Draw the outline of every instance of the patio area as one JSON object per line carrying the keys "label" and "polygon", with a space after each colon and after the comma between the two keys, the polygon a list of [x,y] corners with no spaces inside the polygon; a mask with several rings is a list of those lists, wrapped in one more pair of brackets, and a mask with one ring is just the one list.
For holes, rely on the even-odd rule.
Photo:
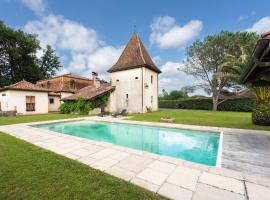
{"label": "patio area", "polygon": [[[267,153],[270,146],[262,142],[270,139],[266,131],[254,131],[235,129],[195,126],[187,125],[129,121],[119,119],[92,117],[88,117],[84,120],[112,121],[116,122],[159,126],[166,127],[216,131],[223,132],[224,136],[222,156],[222,168],[211,167],[190,162],[170,157],[158,155],[133,149],[118,146],[103,142],[99,142],[36,128],[27,125],[32,124],[49,123],[43,122],[0,126],[0,130],[21,139],[43,148],[65,156],[130,182],[168,198],[173,199],[193,200],[204,199],[241,199],[260,200],[267,199],[270,195],[270,179],[266,177],[270,175]],[[256,145],[257,142],[261,143],[260,149]],[[245,133],[245,137],[240,136]],[[59,120],[61,121],[69,121],[70,120]],[[234,169],[241,171],[229,170]]]}

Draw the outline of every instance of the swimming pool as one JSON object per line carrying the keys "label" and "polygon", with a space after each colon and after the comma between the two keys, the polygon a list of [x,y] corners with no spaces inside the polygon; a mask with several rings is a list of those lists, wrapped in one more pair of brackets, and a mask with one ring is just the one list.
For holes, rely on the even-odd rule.
{"label": "swimming pool", "polygon": [[156,154],[169,156],[178,158],[211,166],[215,166],[216,165],[219,143],[220,134],[213,132],[199,131],[159,127],[142,125],[138,125],[119,123],[100,122],[88,121],[78,121],[74,122],[63,122],[47,124],[35,125],[33,127],[41,128],[61,133],[98,141],[102,141],[122,146],[141,150],[151,152]]}

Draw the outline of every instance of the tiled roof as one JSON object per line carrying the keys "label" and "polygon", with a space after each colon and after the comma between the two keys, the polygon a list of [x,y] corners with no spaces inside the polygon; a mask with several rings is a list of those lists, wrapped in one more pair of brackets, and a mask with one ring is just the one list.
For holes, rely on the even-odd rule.
{"label": "tiled roof", "polygon": [[110,72],[114,72],[119,71],[136,68],[143,67],[149,68],[150,69],[158,73],[162,73],[161,72],[156,66],[149,55],[139,37],[137,34],[134,34],[129,41],[127,45],[115,65],[114,65],[107,71]]}
{"label": "tiled roof", "polygon": [[[74,93],[79,90],[85,87],[93,84],[93,81],[84,77],[82,77],[75,75],[71,74],[67,74],[65,75],[59,76],[49,79],[45,80],[41,80],[37,82],[37,86],[38,85],[41,87],[46,88],[54,92],[67,92]],[[72,80],[73,82],[73,87],[72,84]]]}
{"label": "tiled roof", "polygon": [[88,86],[78,91],[74,94],[65,98],[61,99],[64,100],[76,100],[80,97],[86,100],[89,100],[101,95],[110,91],[114,89],[114,87],[109,83],[105,83],[107,84],[100,84],[102,85],[98,88],[97,88],[93,85]]}
{"label": "tiled roof", "polygon": [[67,74],[65,74],[57,76],[52,77],[52,78],[40,80],[36,82],[38,83],[39,82],[46,81],[62,77],[66,77],[80,79],[86,80],[90,80],[92,79],[81,76],[69,73]]}
{"label": "tiled roof", "polygon": [[31,83],[24,80],[21,81],[16,83],[5,87],[0,89],[0,91],[11,90],[15,90],[30,91],[47,92],[49,92],[49,90],[36,85]]}

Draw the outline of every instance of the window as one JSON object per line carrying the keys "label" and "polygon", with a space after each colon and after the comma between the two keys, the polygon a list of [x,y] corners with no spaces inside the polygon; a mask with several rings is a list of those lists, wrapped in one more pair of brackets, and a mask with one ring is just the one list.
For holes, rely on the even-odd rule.
{"label": "window", "polygon": [[138,78],[139,77],[135,77],[136,81]]}
{"label": "window", "polygon": [[119,79],[115,80],[118,82],[119,82]]}
{"label": "window", "polygon": [[50,104],[54,104],[54,98],[50,98],[50,100],[49,98]]}
{"label": "window", "polygon": [[5,92],[4,94],[3,92],[2,96],[6,96]]}
{"label": "window", "polygon": [[35,96],[26,96],[26,111],[35,111]]}
{"label": "window", "polygon": [[76,81],[72,80],[70,82],[70,87],[71,89],[75,89],[75,82]]}
{"label": "window", "polygon": [[153,76],[151,74],[151,85],[153,82]]}
{"label": "window", "polygon": [[128,94],[126,94],[126,99],[128,99]]}
{"label": "window", "polygon": [[153,104],[153,96],[151,96],[151,104]]}

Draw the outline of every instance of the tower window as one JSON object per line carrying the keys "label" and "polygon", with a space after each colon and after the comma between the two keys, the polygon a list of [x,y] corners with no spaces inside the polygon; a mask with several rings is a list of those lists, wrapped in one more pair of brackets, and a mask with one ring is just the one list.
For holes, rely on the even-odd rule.
{"label": "tower window", "polygon": [[115,80],[118,82],[119,82],[119,79]]}
{"label": "tower window", "polygon": [[135,77],[136,81],[138,78],[139,77]]}
{"label": "tower window", "polygon": [[126,94],[126,99],[128,99],[128,94]]}
{"label": "tower window", "polygon": [[153,76],[151,74],[151,85],[153,82]]}
{"label": "tower window", "polygon": [[153,102],[153,96],[151,96],[151,105]]}

